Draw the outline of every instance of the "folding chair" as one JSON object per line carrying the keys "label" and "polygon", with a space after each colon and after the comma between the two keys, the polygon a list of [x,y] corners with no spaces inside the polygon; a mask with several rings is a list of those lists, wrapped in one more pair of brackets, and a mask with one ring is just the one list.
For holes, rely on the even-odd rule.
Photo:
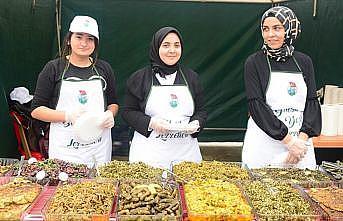
{"label": "folding chair", "polygon": [[21,122],[18,117],[16,112],[12,110],[11,115],[14,119],[18,125],[18,130],[21,143],[22,148],[23,148],[25,154],[25,158],[28,159],[32,157],[31,153],[27,140],[25,133],[23,124]]}

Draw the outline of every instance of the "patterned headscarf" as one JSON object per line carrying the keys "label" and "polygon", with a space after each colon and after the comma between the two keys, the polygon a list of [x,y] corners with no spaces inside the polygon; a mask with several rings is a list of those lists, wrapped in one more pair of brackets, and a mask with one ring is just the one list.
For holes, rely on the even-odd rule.
{"label": "patterned headscarf", "polygon": [[277,61],[285,61],[287,57],[293,56],[294,49],[293,45],[295,41],[299,35],[301,31],[300,21],[297,18],[294,12],[290,9],[284,6],[277,6],[267,10],[263,15],[261,21],[261,29],[263,33],[262,28],[264,21],[267,17],[274,17],[278,19],[282,24],[285,29],[285,39],[283,45],[277,49],[273,49],[268,46],[265,41],[262,48],[263,52],[273,59]]}

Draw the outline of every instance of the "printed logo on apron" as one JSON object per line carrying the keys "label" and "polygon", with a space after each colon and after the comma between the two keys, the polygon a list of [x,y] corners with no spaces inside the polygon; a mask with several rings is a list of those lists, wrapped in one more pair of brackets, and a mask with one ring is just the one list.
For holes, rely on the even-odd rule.
{"label": "printed logo on apron", "polygon": [[[303,123],[303,112],[305,107],[307,92],[307,88],[301,72],[284,72],[272,71],[268,60],[270,75],[269,83],[266,93],[266,102],[273,112],[275,116],[285,124],[288,128],[288,133],[296,138]],[[288,152],[286,146],[279,141],[268,136],[264,131],[260,129],[251,117],[248,119],[248,125],[244,141],[244,144],[242,154],[242,161],[247,164],[249,168],[258,168],[270,165],[281,165],[286,159]],[[310,168],[312,169],[316,167],[313,145],[308,150],[305,156],[297,165],[297,167],[304,168]],[[295,59],[294,60],[299,70],[301,70]]]}
{"label": "printed logo on apron", "polygon": [[87,103],[88,99],[87,94],[85,90],[79,90],[79,97],[78,95],[79,101],[82,105],[83,104]]}
{"label": "printed logo on apron", "polygon": [[[183,132],[177,131],[171,131],[165,134],[159,134],[154,131],[153,130],[148,138],[135,131],[130,148],[129,160],[132,162],[136,162],[141,161],[155,167],[169,168],[173,162],[188,161],[198,162],[202,160],[199,146],[196,138],[193,138],[189,135]],[[147,102],[145,112],[147,115],[167,120],[172,125],[184,125],[189,123],[190,118],[194,112],[194,102],[191,94],[188,88],[187,82],[181,70],[180,71],[181,75],[185,81],[187,85],[154,85],[152,80],[151,90]]]}
{"label": "printed logo on apron", "polygon": [[170,94],[170,105],[172,108],[176,108],[178,104],[178,99],[176,94]]}
{"label": "printed logo on apron", "polygon": [[297,87],[295,82],[289,82],[288,94],[291,96],[294,96],[295,95],[297,91]]}

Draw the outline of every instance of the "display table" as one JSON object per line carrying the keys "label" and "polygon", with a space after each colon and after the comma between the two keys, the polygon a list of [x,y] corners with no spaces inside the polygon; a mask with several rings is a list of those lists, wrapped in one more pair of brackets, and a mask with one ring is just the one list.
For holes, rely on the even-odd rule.
{"label": "display table", "polygon": [[312,138],[313,142],[315,148],[343,148],[343,136],[325,136],[321,135],[318,137],[314,137]]}
{"label": "display table", "polygon": [[334,162],[338,160],[342,161],[343,159],[343,136],[325,136],[321,135],[321,136],[312,138],[316,156],[316,162],[319,166],[320,165],[322,161],[327,161]]}

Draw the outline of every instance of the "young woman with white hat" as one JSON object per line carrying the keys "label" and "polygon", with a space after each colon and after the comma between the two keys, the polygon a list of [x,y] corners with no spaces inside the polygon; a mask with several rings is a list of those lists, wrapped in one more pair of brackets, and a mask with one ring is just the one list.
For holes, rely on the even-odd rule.
{"label": "young woman with white hat", "polygon": [[[50,122],[49,145],[49,158],[55,158],[77,163],[83,163],[91,166],[95,163],[105,163],[111,160],[112,147],[111,134],[111,129],[114,125],[114,118],[118,111],[114,73],[110,65],[106,62],[97,58],[97,53],[99,41],[99,35],[98,26],[96,20],[88,16],[75,16],[70,25],[69,31],[65,36],[62,56],[47,63],[39,75],[34,96],[32,103],[32,117],[46,122]],[[98,116],[97,125],[97,129],[101,128],[101,132],[97,138],[92,140],[80,140],[72,126],[84,113],[96,113]]]}

